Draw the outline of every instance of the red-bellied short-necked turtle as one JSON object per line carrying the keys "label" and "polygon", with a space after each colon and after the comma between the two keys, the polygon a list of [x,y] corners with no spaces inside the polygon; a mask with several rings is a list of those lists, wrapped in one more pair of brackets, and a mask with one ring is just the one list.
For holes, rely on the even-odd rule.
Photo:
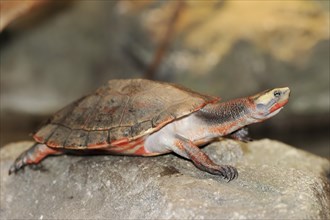
{"label": "red-bellied short-necked turtle", "polygon": [[219,165],[215,163],[197,147],[206,144],[221,136],[226,136],[243,141],[249,140],[244,126],[254,123],[260,122],[273,116],[279,112],[288,101],[290,90],[286,87],[267,90],[252,96],[232,100],[224,102],[220,102],[218,97],[203,95],[183,87],[172,84],[141,79],[131,79],[129,80],[112,80],[92,93],[74,102],[58,112],[40,129],[33,136],[36,142],[32,147],[18,157],[10,169],[9,173],[16,172],[25,165],[36,164],[49,155],[56,155],[67,153],[91,152],[95,153],[150,156],[173,152],[191,160],[198,168],[213,174],[220,175],[229,180],[236,178],[238,174],[234,167],[227,165]]}

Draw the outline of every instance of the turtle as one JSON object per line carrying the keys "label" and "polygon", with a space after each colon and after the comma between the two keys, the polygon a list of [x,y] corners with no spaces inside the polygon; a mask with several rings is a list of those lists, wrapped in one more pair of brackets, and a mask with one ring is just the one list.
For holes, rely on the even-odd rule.
{"label": "turtle", "polygon": [[192,161],[195,166],[201,170],[224,178],[230,181],[238,177],[238,172],[236,168],[230,165],[216,164],[199,148],[222,137],[226,137],[241,141],[250,141],[246,127],[247,125],[263,121],[277,114],[289,100],[290,89],[285,87],[270,89],[251,96],[221,102],[219,97],[201,94],[176,84],[142,79],[118,79],[109,81],[92,93],[81,98],[54,114],[33,136],[35,142],[31,148],[21,154],[9,169],[9,174],[15,173],[27,165],[37,164],[49,155],[58,155],[68,153],[78,154],[83,153],[88,155],[96,153],[103,154],[146,156],[153,156],[173,152]]}

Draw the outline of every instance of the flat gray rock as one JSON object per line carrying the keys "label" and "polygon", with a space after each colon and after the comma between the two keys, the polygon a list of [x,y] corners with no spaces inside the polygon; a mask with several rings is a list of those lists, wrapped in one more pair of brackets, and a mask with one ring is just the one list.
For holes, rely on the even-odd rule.
{"label": "flat gray rock", "polygon": [[203,148],[216,163],[223,163],[235,165],[239,172],[239,178],[228,183],[220,177],[203,172],[194,167],[191,162],[172,154],[154,157],[100,156],[60,156],[47,158],[38,169],[25,168],[23,172],[8,176],[9,167],[18,154],[29,147],[33,143],[29,142],[14,143],[1,148],[1,204],[0,215],[1,219],[65,219],[97,219],[101,218],[124,219],[142,219],[146,218],[159,219],[221,219],[330,219],[329,195],[330,189],[329,182],[330,164],[328,160],[308,153],[276,141],[265,139],[246,144],[229,140],[215,143]]}

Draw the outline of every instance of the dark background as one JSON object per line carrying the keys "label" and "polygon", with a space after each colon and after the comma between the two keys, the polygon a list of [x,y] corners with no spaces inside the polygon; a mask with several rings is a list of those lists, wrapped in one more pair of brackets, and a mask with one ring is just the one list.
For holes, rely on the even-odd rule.
{"label": "dark background", "polygon": [[1,146],[13,141],[32,140],[28,135],[38,128],[39,124],[53,113],[74,100],[90,92],[110,79],[121,78],[148,78],[179,83],[200,92],[219,96],[225,99],[250,95],[268,88],[289,86],[291,90],[291,100],[279,115],[263,123],[250,126],[252,138],[272,138],[330,159],[329,134],[329,95],[330,91],[329,52],[329,1],[194,1],[65,1],[41,1],[35,0],[26,2],[27,7],[4,25],[16,7],[23,7],[6,1],[0,2],[2,29],[0,34],[1,70],[1,129]]}

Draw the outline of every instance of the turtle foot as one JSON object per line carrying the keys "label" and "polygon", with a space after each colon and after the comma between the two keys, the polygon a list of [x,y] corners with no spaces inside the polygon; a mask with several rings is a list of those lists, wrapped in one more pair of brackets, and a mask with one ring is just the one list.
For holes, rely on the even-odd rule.
{"label": "turtle foot", "polygon": [[63,153],[61,151],[57,149],[53,149],[48,147],[44,144],[35,143],[30,149],[29,149],[21,154],[15,161],[10,168],[8,172],[10,176],[12,173],[16,173],[25,166],[35,164],[37,164],[42,160],[49,155],[55,155]]}
{"label": "turtle foot", "polygon": [[220,175],[223,177],[225,178],[223,179],[228,179],[228,183],[229,182],[237,178],[238,176],[238,172],[236,168],[232,166],[228,165],[222,165],[215,171],[216,172],[212,171],[209,173]]}
{"label": "turtle foot", "polygon": [[191,159],[195,166],[201,170],[202,170],[215,175],[219,175],[223,177],[228,180],[228,182],[232,181],[238,177],[238,173],[236,168],[232,166],[228,165],[219,165],[215,163],[203,152],[195,145],[190,141],[181,137],[177,137],[181,139],[182,140],[178,140],[175,144],[176,148],[172,148],[174,151],[180,155],[185,156],[190,159]]}

